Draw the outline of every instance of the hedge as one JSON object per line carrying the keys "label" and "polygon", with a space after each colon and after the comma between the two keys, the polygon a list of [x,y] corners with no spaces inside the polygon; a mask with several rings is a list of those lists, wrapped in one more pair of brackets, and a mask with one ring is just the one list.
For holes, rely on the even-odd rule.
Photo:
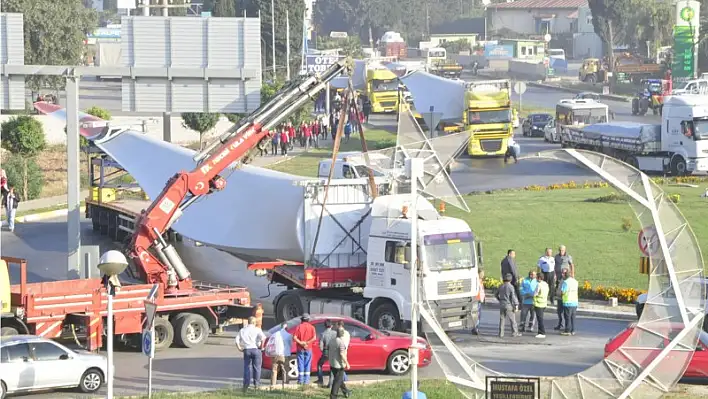
{"label": "hedge", "polygon": [[[607,300],[613,297],[617,298],[618,302],[631,304],[636,302],[638,296],[647,292],[644,290],[639,290],[632,288],[611,287],[597,286],[593,287],[589,281],[584,281],[582,285],[579,288],[579,297],[583,299],[594,300]],[[492,277],[485,277],[483,281],[485,289],[489,289],[496,290],[502,285],[502,281]]]}

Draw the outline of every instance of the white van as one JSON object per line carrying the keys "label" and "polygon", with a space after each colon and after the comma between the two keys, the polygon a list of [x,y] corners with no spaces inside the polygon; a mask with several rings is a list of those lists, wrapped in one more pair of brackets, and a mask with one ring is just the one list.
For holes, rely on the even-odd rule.
{"label": "white van", "polygon": [[549,58],[554,58],[566,60],[565,51],[562,49],[550,49],[548,55]]}
{"label": "white van", "polygon": [[688,80],[684,82],[678,82],[672,90],[672,95],[687,94],[708,94],[708,79],[702,78],[700,79]]}
{"label": "white van", "polygon": [[[362,152],[344,152],[338,154],[334,164],[334,170],[333,179],[351,179],[368,178],[369,167],[366,164]],[[332,164],[332,159],[324,159],[319,162],[318,169],[318,178],[328,178]],[[377,153],[370,154],[369,157],[374,164],[379,164],[386,165],[390,160],[390,158]],[[375,178],[383,178],[384,174],[376,170],[373,170]]]}

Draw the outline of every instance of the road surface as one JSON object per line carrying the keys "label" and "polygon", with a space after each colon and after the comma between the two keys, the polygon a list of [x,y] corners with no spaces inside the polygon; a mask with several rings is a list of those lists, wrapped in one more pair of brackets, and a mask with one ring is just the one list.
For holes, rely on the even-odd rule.
{"label": "road surface", "polygon": [[[540,368],[548,375],[567,375],[592,365],[602,358],[602,348],[608,337],[620,331],[627,322],[606,319],[578,318],[578,336],[565,338],[551,332],[545,341],[529,336],[501,340],[495,337],[499,313],[494,309],[485,309],[482,318],[482,335],[478,337],[467,333],[455,333],[450,336],[465,354],[502,372],[535,375]],[[242,370],[241,354],[233,345],[231,333],[227,332],[227,336],[211,338],[203,348],[191,350],[173,348],[157,354],[154,363],[154,385],[157,390],[183,391],[213,389],[238,383]],[[66,218],[57,218],[41,222],[18,224],[15,233],[2,231],[3,254],[28,258],[29,275],[32,281],[54,280],[63,277],[66,269]],[[271,287],[269,298],[259,298],[268,295],[267,281],[246,271],[244,263],[230,255],[207,247],[196,247],[187,240],[178,249],[186,264],[190,266],[194,278],[220,283],[249,286],[254,302],[262,301],[266,314],[273,314],[270,301],[281,288]],[[124,350],[116,353],[116,395],[132,395],[144,392],[147,372],[146,359],[138,352]],[[101,237],[95,236],[88,221],[83,221],[82,226],[83,241],[101,245],[102,250],[112,249],[116,246]],[[444,377],[442,367],[436,363],[420,372],[422,378]],[[31,396],[38,398],[80,398],[75,392],[53,392]],[[536,354],[550,348],[559,349],[566,348],[564,355],[550,360]],[[381,373],[367,373],[354,375],[354,379],[383,379],[391,377]],[[444,364],[448,365],[451,358],[441,347],[438,351]],[[548,315],[548,325],[552,328],[553,316]],[[13,282],[17,282],[17,274],[13,273]],[[571,350],[582,346],[583,351]]]}

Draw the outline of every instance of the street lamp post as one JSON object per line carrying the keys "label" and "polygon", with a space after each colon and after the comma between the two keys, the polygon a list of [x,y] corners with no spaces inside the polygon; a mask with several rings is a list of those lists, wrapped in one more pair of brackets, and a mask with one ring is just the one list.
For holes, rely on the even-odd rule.
{"label": "street lamp post", "polygon": [[98,268],[103,275],[102,280],[107,292],[107,372],[106,380],[107,388],[107,399],[113,399],[113,378],[114,374],[113,355],[113,340],[114,336],[113,315],[113,297],[117,289],[121,287],[118,276],[127,268],[128,264],[127,260],[124,254],[119,251],[111,250],[103,254],[99,261]]}
{"label": "street lamp post", "polygon": [[405,160],[405,169],[406,175],[410,178],[411,194],[411,203],[408,211],[409,215],[407,216],[411,222],[410,245],[410,305],[411,333],[411,345],[409,349],[409,356],[411,383],[411,398],[418,398],[418,361],[419,349],[418,338],[419,301],[418,258],[417,247],[418,241],[417,222],[418,214],[417,210],[418,188],[418,179],[422,177],[424,168],[423,159],[419,158],[410,158]]}

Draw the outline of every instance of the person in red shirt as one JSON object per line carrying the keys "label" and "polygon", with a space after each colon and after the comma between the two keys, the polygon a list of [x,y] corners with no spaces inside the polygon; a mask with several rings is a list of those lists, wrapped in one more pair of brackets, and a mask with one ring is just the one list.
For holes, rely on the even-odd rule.
{"label": "person in red shirt", "polygon": [[299,129],[299,137],[301,149],[303,147],[305,147],[305,135],[306,125],[305,121],[302,121],[300,126]]}
{"label": "person in red shirt", "polygon": [[309,150],[310,143],[312,135],[312,131],[311,126],[307,121],[304,125],[304,131],[305,151]]}
{"label": "person in red shirt", "polygon": [[280,136],[281,153],[283,156],[287,156],[288,151],[289,147],[289,139],[288,130],[284,127],[282,127],[279,132]]}
{"label": "person in red shirt", "polygon": [[287,124],[288,133],[289,139],[288,144],[289,142],[289,149],[293,151],[293,147],[296,136],[295,128],[293,127],[291,122],[289,121]]}
{"label": "person in red shirt", "polygon": [[301,322],[295,329],[293,333],[293,339],[296,344],[296,348],[298,371],[298,384],[309,384],[310,380],[312,360],[312,347],[317,338],[315,327],[310,322],[310,315],[306,313],[301,316]]}

